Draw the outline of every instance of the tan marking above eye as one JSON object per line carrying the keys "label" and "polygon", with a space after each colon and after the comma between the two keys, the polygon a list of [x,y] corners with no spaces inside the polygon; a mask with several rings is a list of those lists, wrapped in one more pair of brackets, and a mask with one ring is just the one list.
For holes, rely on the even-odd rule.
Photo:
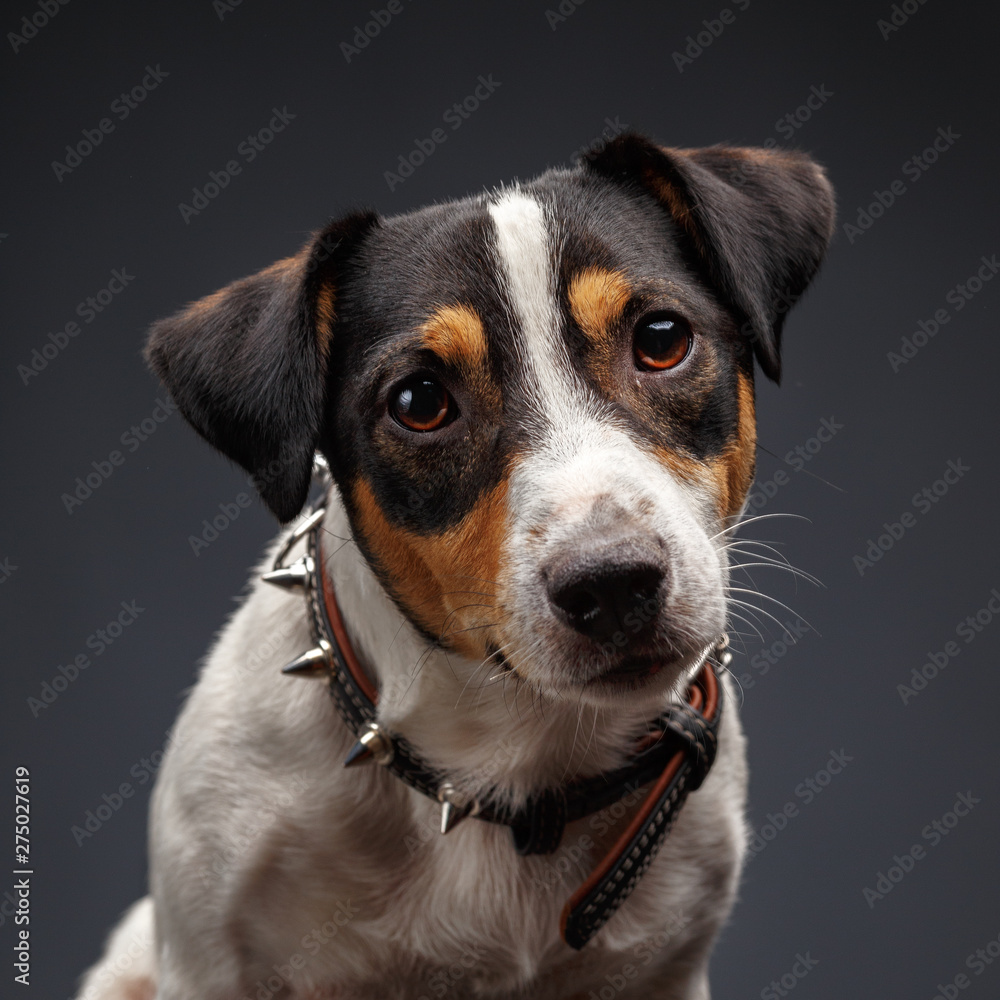
{"label": "tan marking above eye", "polygon": [[591,341],[598,342],[605,338],[610,327],[620,316],[632,295],[632,287],[622,273],[593,267],[584,270],[575,275],[570,282],[567,295],[571,314],[577,325]]}
{"label": "tan marking above eye", "polygon": [[487,354],[487,342],[482,320],[476,311],[468,305],[459,304],[441,307],[427,319],[420,329],[421,342],[424,347],[432,351],[443,361],[458,367],[477,368],[484,364]]}

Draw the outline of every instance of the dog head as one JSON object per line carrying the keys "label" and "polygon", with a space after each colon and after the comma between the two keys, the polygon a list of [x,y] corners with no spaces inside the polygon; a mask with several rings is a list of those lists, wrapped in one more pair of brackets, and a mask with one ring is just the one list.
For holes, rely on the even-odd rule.
{"label": "dog head", "polygon": [[154,325],[147,355],[188,419],[206,439],[254,474],[263,499],[280,520],[293,519],[305,501],[314,449],[326,454],[360,548],[388,593],[421,633],[473,660],[501,664],[545,692],[566,693],[595,704],[659,697],[725,628],[727,570],[722,533],[741,513],[755,467],[754,360],[777,381],[783,319],[819,266],[833,227],[833,194],[819,167],[802,154],[726,148],[671,151],[630,133],[590,153],[574,170],[551,170],[529,183],[391,218],[357,213],[330,225],[299,253]]}

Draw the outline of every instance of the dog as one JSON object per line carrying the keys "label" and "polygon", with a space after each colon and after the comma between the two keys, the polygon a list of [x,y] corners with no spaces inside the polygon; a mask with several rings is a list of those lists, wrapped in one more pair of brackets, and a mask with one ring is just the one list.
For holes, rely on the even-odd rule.
{"label": "dog", "polygon": [[[359,210],[329,224],[299,252],[153,325],[146,355],[188,421],[213,446],[248,471],[265,504],[287,528],[268,553],[258,581],[221,634],[172,733],[151,803],[150,894],[128,911],[81,987],[82,1000],[245,1000],[252,998],[709,998],[709,954],[734,902],[747,837],[745,744],[725,671],[730,542],[755,471],[754,365],[777,382],[784,317],[817,271],[833,231],[834,194],[821,168],[804,153],[744,148],[669,149],[630,131],[529,182],[390,218]],[[316,455],[331,479],[321,506],[303,519]]]}

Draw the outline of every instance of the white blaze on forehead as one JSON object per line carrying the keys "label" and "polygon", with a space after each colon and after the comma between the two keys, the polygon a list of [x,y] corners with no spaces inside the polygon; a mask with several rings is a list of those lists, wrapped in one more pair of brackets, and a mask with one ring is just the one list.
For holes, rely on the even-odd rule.
{"label": "white blaze on forehead", "polygon": [[721,562],[707,535],[703,510],[708,510],[697,491],[674,477],[586,386],[578,371],[583,359],[572,359],[565,341],[557,288],[559,237],[541,202],[519,189],[500,194],[488,209],[495,228],[496,250],[513,316],[515,341],[535,413],[541,418],[533,445],[511,472],[508,498],[513,523],[509,543],[510,606],[515,622],[515,645],[536,650],[539,663],[559,662],[566,639],[556,632],[546,641],[552,623],[546,616],[547,599],[538,573],[549,552],[578,540],[580,528],[599,497],[612,497],[625,524],[651,532],[666,543],[670,558],[668,611],[677,610],[675,603],[682,595],[687,603],[680,608],[684,628],[709,642],[725,621]]}
{"label": "white blaze on forehead", "polygon": [[535,198],[516,189],[504,193],[488,208],[496,231],[496,243],[501,265],[506,275],[509,294],[520,328],[515,333],[525,365],[528,382],[545,411],[569,407],[573,391],[572,367],[561,331],[562,324],[556,294],[556,255],[544,208]]}

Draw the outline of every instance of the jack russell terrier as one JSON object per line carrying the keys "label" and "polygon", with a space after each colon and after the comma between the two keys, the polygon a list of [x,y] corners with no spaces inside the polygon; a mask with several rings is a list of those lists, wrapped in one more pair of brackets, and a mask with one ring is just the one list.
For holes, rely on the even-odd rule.
{"label": "jack russell terrier", "polygon": [[[152,327],[147,358],[194,429],[248,472],[268,508],[290,527],[273,545],[257,583],[222,632],[176,725],[151,803],[151,894],[131,907],[81,988],[82,1000],[388,1000],[392,998],[707,998],[710,949],[733,904],[746,841],[744,740],[725,673],[731,546],[755,469],[754,360],[777,381],[784,316],[817,271],[833,229],[834,197],[821,169],[805,154],[744,148],[668,149],[630,132],[532,181],[390,218],[358,211],[330,224],[297,254],[205,298]],[[314,459],[326,476],[325,497],[304,517]]]}

